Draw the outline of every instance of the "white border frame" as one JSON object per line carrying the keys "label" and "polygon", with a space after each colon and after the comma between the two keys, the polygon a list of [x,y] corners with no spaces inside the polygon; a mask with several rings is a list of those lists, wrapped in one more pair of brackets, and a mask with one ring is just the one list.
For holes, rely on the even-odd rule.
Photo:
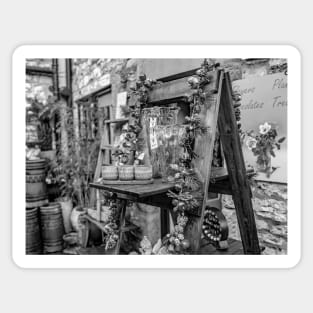
{"label": "white border frame", "polygon": [[[16,265],[22,268],[161,268],[288,268],[296,266],[301,258],[301,159],[300,155],[301,147],[301,60],[300,52],[294,47],[285,45],[213,45],[100,45],[28,45],[18,47],[13,54],[12,97],[13,101],[12,116],[12,239],[12,257]],[[148,256],[100,255],[25,255],[25,248],[25,141],[25,111],[23,110],[25,101],[25,58],[98,58],[231,58],[288,58],[288,202],[288,255],[185,255],[181,256],[171,255]]]}

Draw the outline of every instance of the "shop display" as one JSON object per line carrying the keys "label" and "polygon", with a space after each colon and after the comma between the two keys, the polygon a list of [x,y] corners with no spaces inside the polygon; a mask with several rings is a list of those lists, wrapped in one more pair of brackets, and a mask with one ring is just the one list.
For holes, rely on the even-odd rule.
{"label": "shop display", "polygon": [[[242,156],[239,135],[243,138],[240,123],[240,95],[232,92],[229,74],[212,60],[205,59],[199,68],[194,70],[192,76],[173,79],[162,89],[162,83],[147,78],[145,74],[140,74],[127,90],[125,86],[117,90],[124,113],[122,118],[112,119],[114,113],[109,103],[101,103],[103,111],[107,111],[99,120],[93,117],[90,125],[85,121],[84,127],[75,129],[75,117],[79,120],[78,125],[83,122],[82,107],[87,115],[89,106],[96,115],[97,96],[80,100],[80,106],[71,108],[68,119],[64,122],[67,146],[49,162],[49,176],[45,177],[47,160],[37,159],[37,154],[33,151],[26,163],[26,202],[45,201],[39,205],[40,220],[35,210],[27,212],[27,253],[41,251],[45,254],[69,251],[97,247],[102,250],[102,254],[136,254],[147,255],[170,254],[199,254],[201,241],[218,249],[220,242],[228,240],[227,220],[219,209],[208,206],[209,193],[232,195],[240,229],[244,254],[259,254],[260,250],[251,200],[251,193]],[[258,146],[269,144],[264,139],[270,140],[271,149],[267,149],[272,156],[283,140],[276,140],[277,133],[272,125],[265,123],[261,128],[258,137],[249,132],[248,144],[256,154]],[[63,198],[58,202],[47,203],[46,181],[56,183]],[[27,126],[28,141],[38,141],[34,127]],[[182,125],[178,123],[178,115],[182,102],[187,108],[183,107],[180,112],[186,115]],[[135,217],[130,215],[142,210],[142,220],[137,224],[133,223]],[[148,221],[159,230],[137,225]],[[222,174],[214,176],[212,166],[222,169]],[[148,211],[153,209],[153,219],[149,220]],[[94,229],[98,232],[96,240],[91,236]],[[65,137],[63,132],[58,139],[62,143]],[[258,150],[265,154],[263,147]],[[243,215],[248,221],[242,220]],[[167,92],[172,92],[167,98]],[[137,211],[131,208],[137,206]]]}

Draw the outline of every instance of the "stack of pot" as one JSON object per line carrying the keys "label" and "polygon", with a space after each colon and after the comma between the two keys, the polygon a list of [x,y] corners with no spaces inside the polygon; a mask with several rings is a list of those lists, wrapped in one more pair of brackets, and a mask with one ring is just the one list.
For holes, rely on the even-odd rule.
{"label": "stack of pot", "polygon": [[46,171],[47,163],[45,159],[37,159],[35,160],[27,160],[26,163],[26,208],[29,209],[36,208],[48,203],[47,188],[45,180],[46,178]]}
{"label": "stack of pot", "polygon": [[38,212],[38,208],[48,202],[47,195],[47,189],[45,180],[46,176],[46,160],[42,159],[38,159],[34,160],[27,160],[26,163],[26,254],[40,254],[42,251],[42,247],[40,225],[39,217]]}
{"label": "stack of pot", "polygon": [[62,211],[60,203],[56,202],[54,203],[50,203],[41,207],[40,208],[40,216],[41,232],[43,247],[43,253],[50,253],[61,252],[63,249],[63,243],[64,227],[63,222]]}

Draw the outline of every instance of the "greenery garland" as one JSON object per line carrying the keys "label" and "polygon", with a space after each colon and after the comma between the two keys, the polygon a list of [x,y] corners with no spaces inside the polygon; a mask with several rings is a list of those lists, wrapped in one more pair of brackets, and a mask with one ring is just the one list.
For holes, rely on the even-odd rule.
{"label": "greenery garland", "polygon": [[[155,80],[147,79],[145,74],[141,74],[136,82],[135,87],[129,89],[134,97],[135,101],[129,102],[124,113],[130,118],[127,126],[123,131],[123,137],[119,148],[112,154],[119,159],[120,163],[125,164],[131,161],[131,154],[137,152],[142,151],[141,143],[138,138],[142,129],[141,120],[141,110],[147,107],[149,98],[149,92],[158,82]],[[119,233],[118,218],[118,211],[116,201],[113,197],[110,201],[110,211],[109,222],[105,226],[107,233],[105,241],[106,244],[105,249],[113,249],[116,245],[119,238],[118,233]],[[113,196],[108,193],[107,197]]]}
{"label": "greenery garland", "polygon": [[112,154],[119,158],[120,163],[125,164],[131,162],[131,155],[142,150],[142,143],[138,138],[140,133],[142,129],[141,120],[141,115],[142,109],[146,108],[148,104],[149,96],[149,90],[150,92],[155,84],[159,83],[155,80],[147,79],[146,74],[141,74],[135,84],[135,87],[130,87],[130,96],[134,96],[135,101],[131,101],[131,102],[127,104],[127,107],[124,113],[129,117],[129,121],[127,127],[123,131],[123,137],[118,149]]}
{"label": "greenery garland", "polygon": [[190,247],[190,242],[184,238],[184,231],[188,221],[186,214],[199,206],[197,199],[195,199],[191,192],[197,190],[201,184],[196,175],[196,171],[192,166],[192,161],[198,157],[194,151],[195,140],[197,136],[205,134],[207,130],[200,118],[200,113],[205,102],[206,94],[204,91],[204,87],[211,82],[212,76],[211,72],[220,64],[210,63],[205,59],[201,65],[201,69],[197,70],[196,74],[188,79],[188,84],[192,91],[188,97],[188,101],[190,105],[191,113],[190,117],[186,117],[186,130],[181,140],[180,145],[183,149],[183,153],[178,165],[174,164],[170,166],[176,172],[175,176],[175,188],[177,193],[169,191],[167,195],[172,198],[173,209],[177,214],[177,222],[172,233],[166,235],[163,241],[163,245],[165,245],[170,253],[179,253],[183,252]]}

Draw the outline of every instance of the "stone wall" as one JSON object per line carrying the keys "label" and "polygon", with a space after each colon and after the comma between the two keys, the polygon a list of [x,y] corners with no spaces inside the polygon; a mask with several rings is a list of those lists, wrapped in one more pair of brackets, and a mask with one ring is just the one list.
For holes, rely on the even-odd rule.
{"label": "stone wall", "polygon": [[42,58],[43,59],[35,58],[37,59],[31,58],[27,59],[26,60],[26,65],[30,67],[48,68],[51,68],[52,66],[52,59]]}
{"label": "stone wall", "polygon": [[[257,186],[252,186],[253,198],[253,205],[258,233],[260,244],[263,249],[263,254],[287,254],[287,184],[261,183],[257,183]],[[261,59],[259,60],[247,60],[243,61],[239,60],[230,62],[226,65],[231,74],[232,80],[245,79],[251,77],[267,75],[279,71],[283,71],[286,63],[286,59]],[[230,233],[228,237],[240,240],[240,234],[235,209],[231,197],[223,195],[223,210],[229,225]]]}
{"label": "stone wall", "polygon": [[31,100],[35,100],[43,104],[47,104],[48,98],[53,96],[52,89],[52,79],[51,77],[35,75],[26,75],[25,93],[26,99],[26,106],[28,106]]}
{"label": "stone wall", "polygon": [[[76,100],[81,97],[89,94],[99,89],[112,83],[112,77],[115,73],[120,71],[125,61],[124,59],[73,59],[73,99]],[[118,84],[118,82],[114,82]]]}
{"label": "stone wall", "polygon": [[[260,244],[263,249],[263,254],[287,254],[287,248],[287,186],[278,184],[266,183],[257,183],[257,185],[252,187],[253,197],[253,205],[256,222]],[[231,196],[223,195],[223,212],[226,217],[229,227],[230,233],[229,237],[235,239],[240,240],[240,234],[235,209]]]}

